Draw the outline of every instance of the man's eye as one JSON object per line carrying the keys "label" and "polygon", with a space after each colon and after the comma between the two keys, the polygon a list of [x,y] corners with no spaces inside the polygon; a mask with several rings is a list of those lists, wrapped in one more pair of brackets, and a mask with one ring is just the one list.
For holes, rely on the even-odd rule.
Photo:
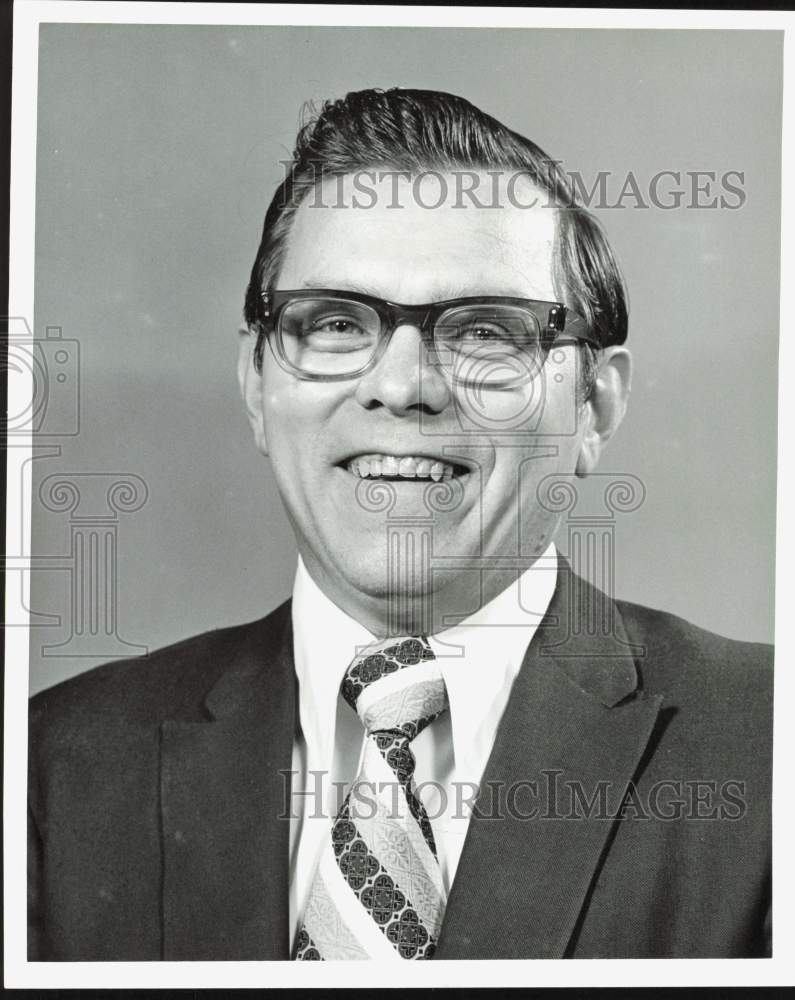
{"label": "man's eye", "polygon": [[329,354],[336,353],[350,353],[370,349],[373,344],[374,336],[365,323],[356,316],[343,313],[306,317],[294,333],[303,351]]}
{"label": "man's eye", "polygon": [[508,332],[502,327],[483,324],[477,324],[464,329],[461,333],[465,339],[481,341],[501,341],[507,339],[509,336]]}
{"label": "man's eye", "polygon": [[327,318],[315,322],[311,328],[306,332],[311,333],[319,333],[343,336],[353,336],[360,335],[364,332],[358,324],[351,320],[346,318]]}

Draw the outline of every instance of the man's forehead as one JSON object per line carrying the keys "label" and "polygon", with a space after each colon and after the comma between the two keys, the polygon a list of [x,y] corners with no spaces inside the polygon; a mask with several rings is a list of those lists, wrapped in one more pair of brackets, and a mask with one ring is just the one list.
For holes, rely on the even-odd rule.
{"label": "man's forehead", "polygon": [[[385,171],[368,171],[327,179],[302,202],[293,220],[280,280],[282,288],[305,285],[335,287],[345,278],[345,287],[353,288],[353,280],[360,282],[360,290],[383,294],[385,280],[396,299],[400,291],[394,285],[405,287],[404,295],[416,296],[423,288],[434,289],[428,298],[451,298],[468,294],[510,294],[551,299],[556,215],[545,194],[523,176],[482,172],[473,179],[473,174],[427,172],[408,177]],[[468,198],[461,185],[477,196]]]}

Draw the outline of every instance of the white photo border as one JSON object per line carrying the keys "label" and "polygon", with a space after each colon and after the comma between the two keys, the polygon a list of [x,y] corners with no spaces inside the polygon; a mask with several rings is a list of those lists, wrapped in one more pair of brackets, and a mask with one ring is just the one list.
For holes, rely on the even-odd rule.
{"label": "white photo border", "polygon": [[[785,430],[795,426],[795,393],[786,392],[788,375],[795,372],[795,344],[785,333],[779,343],[779,399],[774,792],[774,862],[773,959],[534,960],[410,963],[390,967],[388,984],[378,966],[368,964],[264,962],[28,962],[26,956],[26,765],[29,633],[26,627],[5,629],[4,857],[5,986],[21,988],[176,988],[320,986],[397,987],[520,985],[549,986],[707,985],[712,986],[776,985],[795,984],[795,850],[795,797],[792,793],[791,766],[795,756],[795,675],[791,668],[795,642],[787,626],[792,584],[792,528],[786,514],[795,509],[792,447]],[[784,32],[783,180],[795,175],[795,13],[768,11],[713,11],[363,6],[252,4],[85,2],[72,0],[18,0],[14,7],[9,317],[33,317],[38,29],[41,22],[239,25],[591,28],[764,30]],[[9,475],[7,486],[7,552],[30,553],[30,483],[30,462],[16,462],[28,481]],[[782,185],[782,277],[795,274],[795,198],[785,181]],[[32,398],[32,379],[15,378],[9,412],[20,413]],[[18,458],[31,457],[32,439],[16,437],[14,450]],[[29,605],[29,574],[24,574],[23,603]],[[782,290],[781,331],[787,328]]]}

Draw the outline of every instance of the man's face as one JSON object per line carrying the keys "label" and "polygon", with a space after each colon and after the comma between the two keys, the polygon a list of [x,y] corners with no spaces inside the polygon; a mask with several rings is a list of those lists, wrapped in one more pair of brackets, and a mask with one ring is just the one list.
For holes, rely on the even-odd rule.
{"label": "man's face", "polygon": [[[509,389],[458,385],[426,356],[419,330],[407,325],[398,327],[376,367],[359,378],[335,382],[304,381],[280,368],[269,348],[265,350],[261,381],[248,396],[253,421],[261,421],[259,439],[270,460],[304,561],[318,584],[341,606],[354,613],[361,604],[373,609],[400,596],[410,600],[426,587],[438,595],[466,578],[478,590],[483,556],[505,556],[529,565],[549,544],[559,517],[540,506],[535,489],[546,475],[574,472],[582,436],[577,427],[577,347],[554,348],[543,371],[528,383]],[[277,289],[319,288],[357,291],[407,305],[467,296],[500,295],[555,301],[552,274],[556,215],[537,191],[537,208],[525,209],[535,194],[530,186],[515,188],[513,202],[501,191],[500,208],[455,207],[454,179],[450,178],[448,200],[436,209],[424,208],[412,194],[411,182],[390,178],[375,186],[377,202],[369,209],[350,207],[356,194],[351,181],[327,183],[323,198],[308,198],[296,212]],[[388,543],[388,530],[420,517],[432,523],[432,576],[402,572]],[[379,473],[406,472],[405,477],[388,478],[395,504],[384,511],[362,477],[377,478]],[[440,473],[440,462],[452,496],[447,504],[429,504],[429,490]],[[428,206],[439,199],[439,182],[427,177],[419,200]],[[456,599],[478,606],[484,594]],[[445,608],[445,612],[469,613],[474,607]]]}

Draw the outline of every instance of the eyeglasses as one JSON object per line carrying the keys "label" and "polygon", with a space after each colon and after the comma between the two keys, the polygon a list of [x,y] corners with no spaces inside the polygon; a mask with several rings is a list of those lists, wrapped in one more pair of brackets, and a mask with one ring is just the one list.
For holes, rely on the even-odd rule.
{"label": "eyeglasses", "polygon": [[588,342],[601,347],[601,339],[590,331],[584,319],[561,304],[513,297],[489,296],[461,298],[418,305],[404,305],[353,292],[323,289],[263,291],[264,327],[276,360],[285,370],[304,380],[339,381],[361,376],[373,368],[383,354],[396,327],[407,323],[420,329],[428,354],[428,363],[438,365],[457,382],[499,388],[514,387],[538,375],[553,344]]}

